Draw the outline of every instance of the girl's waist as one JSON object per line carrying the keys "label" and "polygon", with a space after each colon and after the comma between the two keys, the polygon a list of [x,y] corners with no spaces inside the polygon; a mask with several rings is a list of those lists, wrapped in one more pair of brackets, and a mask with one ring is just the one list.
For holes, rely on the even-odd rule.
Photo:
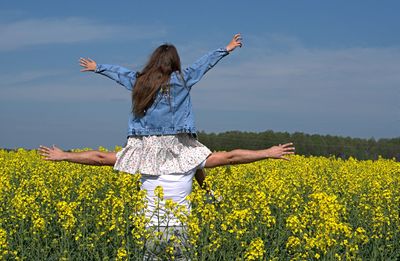
{"label": "girl's waist", "polygon": [[164,136],[183,135],[187,135],[196,138],[197,136],[197,129],[194,127],[162,127],[158,128],[129,128],[127,136],[129,137],[148,136]]}

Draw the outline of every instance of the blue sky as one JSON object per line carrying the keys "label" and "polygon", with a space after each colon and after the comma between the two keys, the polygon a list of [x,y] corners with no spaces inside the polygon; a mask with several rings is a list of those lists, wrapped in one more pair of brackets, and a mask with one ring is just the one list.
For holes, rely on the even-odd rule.
{"label": "blue sky", "polygon": [[206,52],[226,45],[236,32],[242,33],[244,46],[224,59],[193,88],[192,96],[198,129],[213,132],[232,130],[255,131],[267,130],[324,134],[368,138],[388,138],[400,136],[400,30],[399,1],[211,1],[1,1],[0,9],[0,147],[15,148],[19,147],[34,148],[41,144],[57,144],[64,148],[90,147],[123,145],[126,138],[127,120],[130,109],[130,93],[105,77],[91,73],[79,73],[78,57],[90,57],[100,63],[118,64],[139,71],[154,48],[165,42],[173,43],[178,48],[183,66],[189,65]]}

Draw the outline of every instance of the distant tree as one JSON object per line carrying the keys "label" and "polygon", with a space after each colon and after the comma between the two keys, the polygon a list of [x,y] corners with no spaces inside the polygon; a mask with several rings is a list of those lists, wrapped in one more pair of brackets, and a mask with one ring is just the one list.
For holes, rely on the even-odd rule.
{"label": "distant tree", "polygon": [[238,148],[251,149],[259,149],[292,141],[295,145],[297,154],[309,156],[335,156],[345,159],[352,157],[363,160],[368,159],[377,159],[379,155],[385,158],[395,158],[399,162],[400,152],[400,138],[388,139],[381,139],[377,141],[373,138],[367,139],[333,136],[329,135],[307,134],[300,132],[295,132],[291,134],[287,132],[273,132],[271,129],[260,133],[252,132],[231,131],[220,133],[207,133],[203,131],[198,133],[199,140],[212,150],[230,150]]}

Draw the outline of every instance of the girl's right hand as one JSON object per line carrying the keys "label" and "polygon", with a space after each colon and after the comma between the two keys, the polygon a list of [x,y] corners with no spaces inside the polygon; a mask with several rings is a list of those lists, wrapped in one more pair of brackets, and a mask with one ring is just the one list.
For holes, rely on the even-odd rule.
{"label": "girl's right hand", "polygon": [[95,71],[97,66],[96,62],[92,60],[89,58],[80,58],[79,63],[80,61],[80,66],[81,66],[85,69],[79,70],[82,72],[91,71]]}
{"label": "girl's right hand", "polygon": [[237,46],[242,47],[242,42],[241,42],[242,40],[240,32],[239,34],[235,34],[233,38],[230,43],[226,46],[226,50],[229,52],[233,51]]}

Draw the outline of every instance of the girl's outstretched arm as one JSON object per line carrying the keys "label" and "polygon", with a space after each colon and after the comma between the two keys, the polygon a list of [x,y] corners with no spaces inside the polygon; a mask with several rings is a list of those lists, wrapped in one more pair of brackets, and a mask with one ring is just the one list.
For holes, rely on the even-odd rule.
{"label": "girl's outstretched arm", "polygon": [[82,164],[88,165],[105,166],[113,166],[116,161],[116,152],[103,152],[91,150],[92,151],[74,152],[67,152],[62,150],[54,145],[50,148],[45,146],[41,146],[38,150],[39,154],[43,156],[45,160],[54,161],[65,161]]}
{"label": "girl's outstretched arm", "polygon": [[239,46],[242,47],[242,39],[240,34],[235,34],[229,44],[225,47],[217,49],[205,55],[198,60],[190,66],[183,70],[183,75],[185,82],[186,86],[190,88],[199,81],[204,75],[207,72],[212,68],[224,57],[234,50]]}
{"label": "girl's outstretched arm", "polygon": [[79,62],[82,67],[81,72],[85,72],[90,71],[98,73],[107,77],[115,81],[126,88],[128,90],[132,90],[134,84],[136,80],[136,72],[120,66],[116,65],[102,64],[98,64],[93,60],[89,58],[80,58]]}
{"label": "girl's outstretched arm", "polygon": [[210,168],[227,165],[240,164],[250,163],[253,162],[270,158],[273,159],[280,159],[289,160],[286,155],[294,154],[295,148],[292,143],[287,143],[285,144],[271,147],[267,149],[259,150],[246,150],[238,149],[226,152],[217,152],[213,153],[207,158],[205,166],[206,168]]}

